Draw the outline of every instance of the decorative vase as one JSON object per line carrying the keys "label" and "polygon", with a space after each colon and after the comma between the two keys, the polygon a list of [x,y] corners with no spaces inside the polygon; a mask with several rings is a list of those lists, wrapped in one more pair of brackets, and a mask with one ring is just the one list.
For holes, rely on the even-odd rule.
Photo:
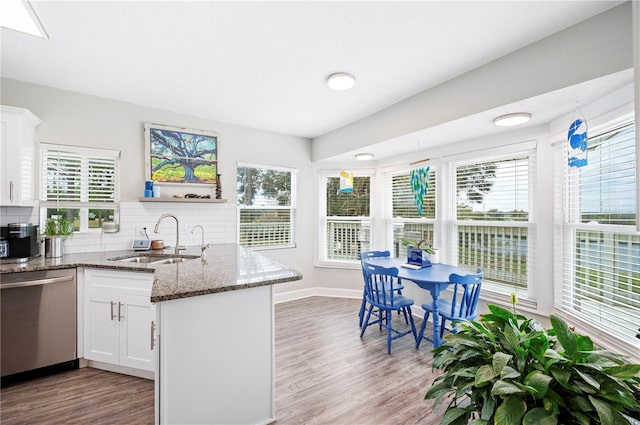
{"label": "decorative vase", "polygon": [[217,199],[221,199],[222,195],[221,176],[221,174],[217,174],[216,177],[216,191],[215,189],[216,194],[215,198]]}

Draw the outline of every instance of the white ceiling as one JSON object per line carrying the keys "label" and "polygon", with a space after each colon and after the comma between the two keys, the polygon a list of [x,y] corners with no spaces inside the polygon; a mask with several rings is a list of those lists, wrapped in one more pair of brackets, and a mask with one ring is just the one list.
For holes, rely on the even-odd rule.
{"label": "white ceiling", "polygon": [[[622,3],[618,1],[489,1],[331,2],[317,1],[293,2],[77,1],[31,1],[50,39],[46,40],[2,28],[1,33],[1,76],[270,131],[312,138],[348,124]],[[337,70],[355,74],[357,86],[346,92],[331,91],[325,84],[326,77]]]}

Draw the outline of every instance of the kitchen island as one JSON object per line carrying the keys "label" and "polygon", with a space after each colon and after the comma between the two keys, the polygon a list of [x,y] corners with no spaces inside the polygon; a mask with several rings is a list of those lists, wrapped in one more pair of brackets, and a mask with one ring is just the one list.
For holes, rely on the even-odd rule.
{"label": "kitchen island", "polygon": [[[299,273],[261,255],[233,244],[211,246],[204,259],[196,258],[172,264],[137,263],[113,260],[133,255],[133,251],[117,251],[67,255],[58,259],[39,258],[20,265],[1,265],[0,272],[6,273],[73,268],[107,269],[154,273],[151,300],[156,306],[156,323],[155,342],[156,364],[155,382],[156,392],[156,423],[178,424],[183,423],[231,424],[250,423],[269,423],[275,421],[274,396],[274,318],[272,285],[302,279]],[[193,255],[201,253],[199,247],[190,247],[182,254]],[[141,255],[155,255],[151,252]]]}

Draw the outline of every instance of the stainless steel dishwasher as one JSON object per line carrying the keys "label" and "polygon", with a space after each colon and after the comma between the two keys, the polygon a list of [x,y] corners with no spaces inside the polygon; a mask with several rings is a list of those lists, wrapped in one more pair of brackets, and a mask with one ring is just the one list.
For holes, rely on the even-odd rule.
{"label": "stainless steel dishwasher", "polygon": [[76,273],[75,269],[14,273],[0,275],[0,316],[1,346],[0,371],[2,377],[10,375],[76,360],[77,356],[77,308]]}

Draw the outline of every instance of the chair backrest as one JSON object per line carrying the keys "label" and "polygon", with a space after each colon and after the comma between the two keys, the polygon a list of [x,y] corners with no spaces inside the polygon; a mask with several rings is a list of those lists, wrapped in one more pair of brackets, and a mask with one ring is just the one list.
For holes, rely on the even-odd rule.
{"label": "chair backrest", "polygon": [[478,267],[476,274],[465,275],[451,274],[449,277],[449,281],[454,284],[453,291],[453,296],[451,304],[451,316],[460,319],[474,319],[476,315],[476,309],[479,297],[481,286],[483,279],[483,271]]}
{"label": "chair backrest", "polygon": [[395,267],[387,268],[374,265],[363,261],[363,269],[365,284],[365,296],[370,304],[380,307],[388,306],[394,304],[394,295],[395,291],[390,290],[398,280],[398,269]]}
{"label": "chair backrest", "polygon": [[363,278],[364,276],[364,263],[367,259],[385,257],[390,257],[390,251],[367,251],[365,252],[361,252],[359,256],[361,261],[361,265],[363,269]]}

